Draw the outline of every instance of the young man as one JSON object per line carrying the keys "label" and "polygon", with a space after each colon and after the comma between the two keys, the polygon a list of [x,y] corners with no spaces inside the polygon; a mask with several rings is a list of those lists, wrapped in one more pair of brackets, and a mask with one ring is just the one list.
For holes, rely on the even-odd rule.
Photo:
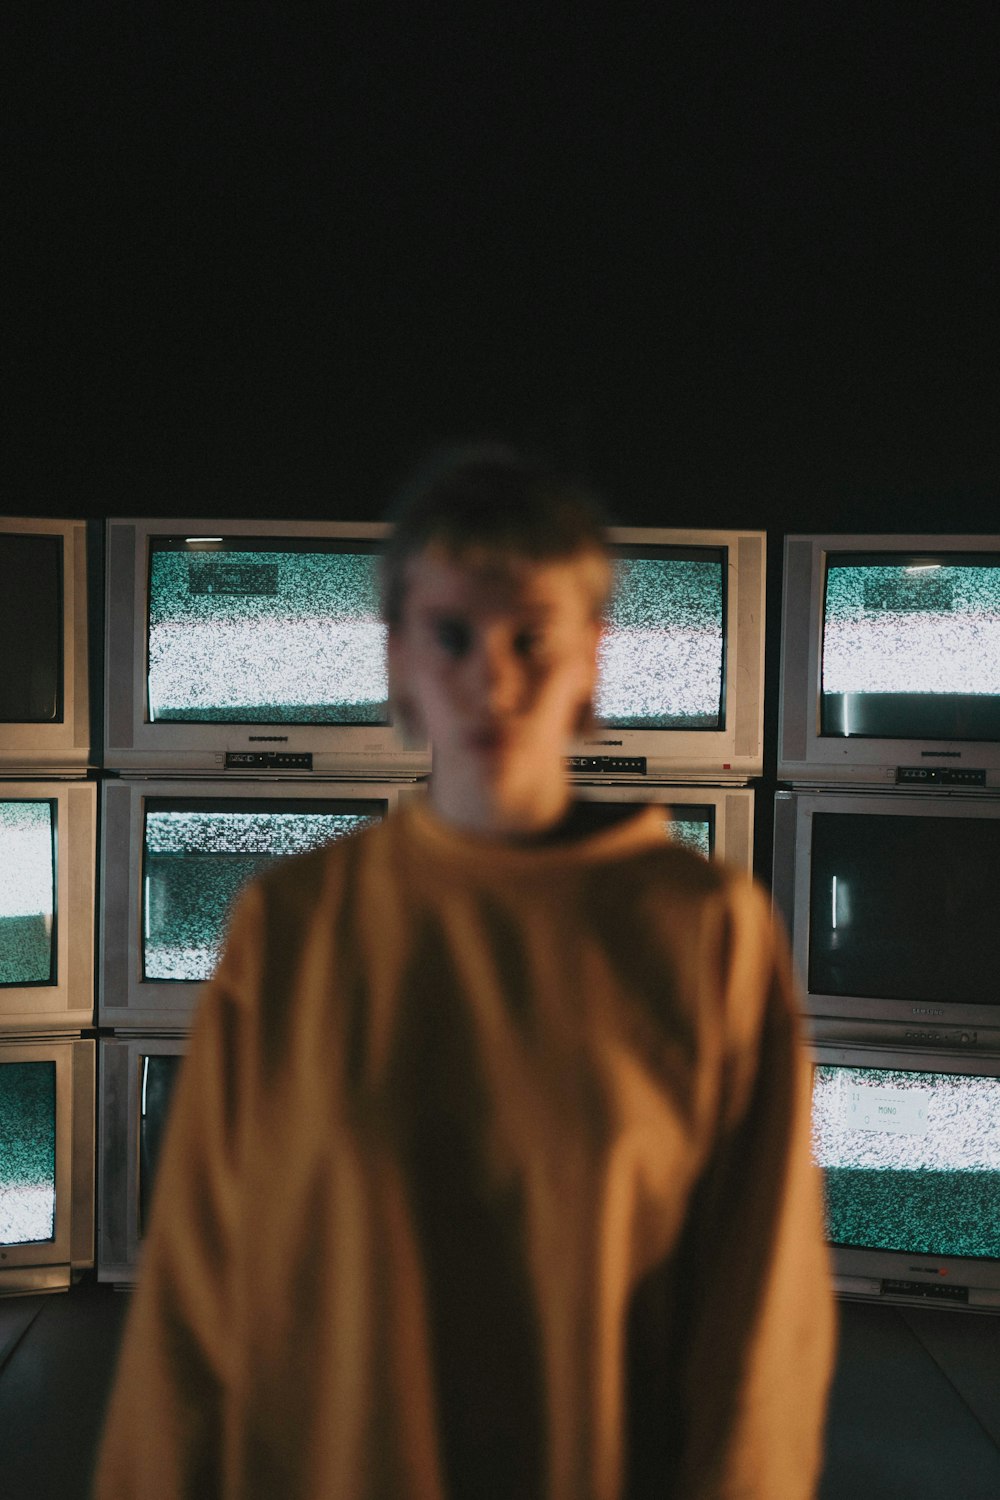
{"label": "young man", "polygon": [[401,712],[431,736],[436,759],[428,797],[366,834],[288,864],[247,891],[200,1011],[160,1170],[157,1204],[106,1432],[96,1491],[100,1497],[173,1497],[611,1500],[624,1495],[792,1500],[814,1493],[832,1348],[832,1318],[817,1180],[808,1152],[808,1079],[785,948],[753,883],[668,843],[652,810],[590,827],[564,776],[564,746],[590,715],[601,617],[611,573],[591,506],[552,475],[505,453],[461,457],[408,497],[384,569],[391,671]]}

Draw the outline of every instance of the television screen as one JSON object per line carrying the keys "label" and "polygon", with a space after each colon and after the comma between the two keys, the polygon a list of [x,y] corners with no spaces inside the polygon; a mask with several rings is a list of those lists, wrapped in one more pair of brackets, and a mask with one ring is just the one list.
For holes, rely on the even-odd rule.
{"label": "television screen", "polygon": [[852,783],[955,790],[1000,789],[1000,535],[794,535],[785,538],[777,774],[783,780],[804,785]]}
{"label": "television screen", "polygon": [[804,981],[804,1001],[811,1035],[817,1039],[885,1046],[938,1045],[1000,1052],[1000,997],[995,986],[1000,942],[991,891],[1000,871],[1000,799],[943,794],[838,789],[779,790],[774,797],[773,899],[789,931],[797,970]]}
{"label": "television screen", "polygon": [[272,864],[341,839],[381,821],[409,799],[426,796],[426,784],[409,781],[186,778],[119,777],[105,780],[102,787],[100,995],[98,1017],[102,1027],[172,1036],[189,1030],[204,980],[211,976],[218,961],[234,897],[244,884]]}
{"label": "television screen", "polygon": [[766,538],[762,532],[644,528],[611,528],[607,535],[615,570],[611,598],[605,614],[594,703],[596,723],[573,741],[567,765],[572,777],[582,782],[606,778],[609,784],[643,780],[739,785],[763,770],[763,656]]}
{"label": "television screen", "polygon": [[245,537],[215,540],[154,535],[149,549],[147,706],[149,722],[316,725],[386,725],[389,719],[385,627],[380,621],[376,544],[315,538]]}
{"label": "television screen", "polygon": [[53,1240],[55,1233],[56,1192],[56,1064],[52,1061],[33,1060],[0,1062],[0,1248]]}
{"label": "television screen", "polygon": [[636,809],[649,805],[657,806],[662,814],[663,830],[665,837],[686,847],[707,859],[712,857],[714,846],[715,809],[712,805],[657,803],[650,804],[644,800],[629,805]]}
{"label": "television screen", "polygon": [[91,780],[0,781],[0,1032],[78,1031],[93,1024],[97,787]]}
{"label": "television screen", "polygon": [[821,690],[821,734],[828,736],[860,736],[893,739],[1000,740],[1000,550],[995,554],[828,554],[823,611]]}
{"label": "television screen", "polygon": [[143,839],[142,971],[144,980],[193,982],[209,978],[217,963],[232,901],[243,885],[275,860],[316,848],[378,822],[386,814],[383,800],[287,800],[263,807],[259,800],[166,799],[146,798]]}
{"label": "television screen", "polygon": [[0,723],[51,724],[63,720],[63,538],[57,535],[0,533],[0,640],[4,641],[0,674]]}
{"label": "television screen", "polygon": [[616,547],[615,586],[607,612],[600,652],[600,670],[596,702],[597,717],[609,728],[719,730],[725,727],[726,550],[719,547]]}
{"label": "television screen", "polygon": [[0,771],[4,775],[82,775],[98,758],[91,758],[91,692],[98,686],[90,671],[91,623],[89,617],[90,584],[96,581],[100,553],[95,522],[0,516]]}
{"label": "television screen", "polygon": [[833,996],[876,997],[944,1006],[976,1003],[994,995],[1000,966],[1000,926],[996,912],[996,893],[1000,886],[1000,820],[988,817],[815,810],[812,816],[808,980],[810,992]]}
{"label": "television screen", "polygon": [[97,1216],[98,1220],[98,1280],[124,1285],[135,1285],[143,1242],[155,1200],[156,1179],[172,1101],[188,1042],[182,1037],[120,1035],[102,1037],[99,1045],[100,1059]]}
{"label": "television screen", "polygon": [[707,859],[711,858],[714,848],[714,808],[709,806],[669,806],[670,820],[667,829],[669,837]]}
{"label": "television screen", "polygon": [[0,986],[52,985],[56,978],[55,899],[55,855],[56,801],[47,799],[7,797],[0,792]]}
{"label": "television screen", "polygon": [[421,777],[430,772],[430,746],[394,720],[389,700],[387,634],[379,612],[378,567],[389,529],[385,524],[285,520],[111,519],[106,526],[105,766],[123,771],[217,773],[235,777]]}
{"label": "television screen", "polygon": [[142,1056],[141,1063],[139,1145],[139,1234],[144,1234],[148,1225],[157,1165],[173,1092],[183,1059],[181,1055],[159,1053]]}
{"label": "television screen", "polygon": [[95,1201],[95,1041],[67,1035],[23,1038],[0,1033],[0,1296],[66,1290],[77,1272],[93,1264]]}
{"label": "television screen", "polygon": [[828,1238],[834,1246],[891,1251],[935,1257],[1000,1259],[1000,1078],[899,1067],[819,1065],[814,1068],[812,1139],[814,1157],[824,1173]]}

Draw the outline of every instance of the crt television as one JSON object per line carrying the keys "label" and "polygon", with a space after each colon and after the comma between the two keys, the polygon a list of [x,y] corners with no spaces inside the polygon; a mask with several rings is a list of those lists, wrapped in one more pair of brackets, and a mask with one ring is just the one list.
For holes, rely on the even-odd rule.
{"label": "crt television", "polygon": [[843,782],[959,789],[1000,787],[1000,536],[825,535],[788,537],[785,542],[779,726],[778,778],[796,783]]}
{"label": "crt television", "polygon": [[652,803],[663,808],[664,834],[707,858],[722,860],[752,873],[753,861],[754,789],[747,787],[698,787],[687,785],[609,785],[598,783],[580,783],[573,786],[574,797],[591,802],[637,806]]}
{"label": "crt television", "polygon": [[212,975],[219,956],[232,903],[239,889],[274,860],[298,854],[348,835],[384,818],[408,797],[422,795],[423,783],[335,782],[247,782],[122,779],[104,782],[101,863],[102,899],[99,1016],[101,1026],[123,1031],[187,1031],[202,983]]}
{"label": "crt television", "polygon": [[602,638],[596,709],[600,727],[572,745],[570,771],[583,779],[667,779],[700,782],[741,782],[762,772],[763,655],[766,539],[763,532],[613,528],[609,533],[617,576]]}
{"label": "crt television", "polygon": [[104,1037],[99,1044],[98,1128],[97,1279],[130,1286],[137,1278],[142,1241],[148,1226],[159,1155],[174,1089],[188,1044],[187,1038],[150,1037]]}
{"label": "crt television", "polygon": [[123,771],[243,775],[420,776],[430,770],[428,745],[412,742],[390,716],[385,630],[379,615],[377,560],[388,529],[385,525],[311,522],[113,519],[107,527],[105,765]]}
{"label": "crt television", "polygon": [[0,773],[83,774],[92,762],[88,644],[88,575],[87,528],[83,520],[0,518]]}
{"label": "crt television", "polygon": [[822,1043],[814,1048],[812,1123],[812,1154],[823,1171],[827,1234],[832,1250],[835,1288],[847,1298],[1000,1313],[1000,1055],[962,1057],[951,1051],[918,1053]]}
{"label": "crt television", "polygon": [[996,988],[1000,964],[1000,924],[997,920],[996,892],[1000,887],[1000,800],[954,795],[802,790],[776,793],[773,896],[789,928],[813,1035],[826,1040],[869,1040],[883,1045],[953,1047],[965,1050],[1000,1050],[1000,1000]]}
{"label": "crt television", "polygon": [[0,1295],[65,1290],[82,1270],[93,1265],[95,1161],[95,1041],[78,1038],[25,1039],[2,1036],[0,1040]]}
{"label": "crt television", "polygon": [[0,1032],[77,1032],[94,1024],[94,976],[97,788],[93,781],[0,781]]}

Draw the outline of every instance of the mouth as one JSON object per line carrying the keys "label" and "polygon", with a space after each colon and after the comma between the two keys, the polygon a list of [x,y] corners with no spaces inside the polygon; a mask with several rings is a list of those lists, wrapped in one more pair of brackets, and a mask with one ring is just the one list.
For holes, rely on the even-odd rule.
{"label": "mouth", "polygon": [[509,745],[512,739],[511,730],[499,725],[484,725],[469,731],[466,736],[466,744],[473,753],[488,755],[500,753]]}

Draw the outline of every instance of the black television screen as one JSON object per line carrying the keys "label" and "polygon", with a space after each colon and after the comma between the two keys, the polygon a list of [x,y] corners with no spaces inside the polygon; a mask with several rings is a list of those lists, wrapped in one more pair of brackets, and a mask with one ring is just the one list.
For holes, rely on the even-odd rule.
{"label": "black television screen", "polygon": [[817,1064],[814,1070],[812,1137],[814,1157],[824,1173],[828,1239],[836,1246],[940,1257],[1000,1259],[1000,1078],[911,1068]]}
{"label": "black television screen", "polygon": [[4,643],[0,673],[0,723],[53,724],[63,720],[63,583],[62,574],[63,540],[60,535],[0,533],[0,639]]}
{"label": "black television screen", "polygon": [[812,814],[808,972],[809,992],[831,996],[871,997],[932,1004],[973,1004],[994,999],[1000,964],[1000,924],[997,920],[996,893],[1000,886],[1000,821],[994,818],[915,815],[817,810]]}
{"label": "black television screen", "polygon": [[285,537],[232,537],[222,540],[152,535],[149,546],[147,668],[147,716],[150,723],[306,725],[386,725],[389,721],[385,627],[380,620],[376,543],[310,537],[308,541]]}
{"label": "black television screen", "polygon": [[56,1179],[56,1064],[50,1061],[3,1062],[0,1066],[0,1247],[53,1241],[55,1233]]}
{"label": "black television screen", "polygon": [[139,1233],[144,1234],[148,1225],[157,1166],[173,1093],[183,1059],[182,1055],[157,1053],[143,1056],[141,1062],[139,1148]]}
{"label": "black television screen", "polygon": [[714,547],[644,547],[622,545],[616,546],[616,579],[600,649],[596,713],[608,728],[718,730],[725,728],[726,549]]}
{"label": "black television screen", "polygon": [[0,791],[0,985],[24,987],[56,983],[55,889],[56,885],[55,855],[56,801],[47,799],[4,796]]}
{"label": "black television screen", "polygon": [[822,735],[941,741],[1000,741],[1000,553],[880,553],[830,553],[827,558],[823,610],[820,716]]}
{"label": "black television screen", "polygon": [[217,963],[232,900],[243,885],[275,860],[317,848],[381,820],[387,810],[383,800],[281,800],[268,806],[249,799],[169,799],[152,797],[145,800],[143,844],[142,972],[144,980],[190,982],[209,978]]}

